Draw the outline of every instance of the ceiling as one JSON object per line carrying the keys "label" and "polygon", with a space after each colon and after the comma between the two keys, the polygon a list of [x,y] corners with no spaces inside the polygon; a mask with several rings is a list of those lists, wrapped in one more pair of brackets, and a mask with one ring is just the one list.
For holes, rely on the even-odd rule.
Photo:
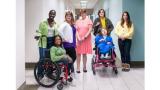
{"label": "ceiling", "polygon": [[[66,6],[66,7],[78,9],[84,8],[91,9],[94,7],[98,0],[65,0]],[[86,4],[86,5],[85,6],[85,4]]]}

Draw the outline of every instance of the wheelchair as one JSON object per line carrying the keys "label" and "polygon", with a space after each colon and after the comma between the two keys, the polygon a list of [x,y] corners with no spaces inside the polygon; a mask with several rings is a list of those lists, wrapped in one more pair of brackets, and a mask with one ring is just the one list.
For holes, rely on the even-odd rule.
{"label": "wheelchair", "polygon": [[[42,86],[47,88],[55,86],[59,81],[61,82],[57,85],[57,89],[59,90],[62,90],[63,89],[63,85],[67,85],[67,82],[72,82],[73,79],[72,78],[68,78],[68,66],[63,64],[63,63],[52,62],[50,56],[50,49],[47,49],[45,52],[45,58],[43,60],[39,60],[36,64],[34,68],[34,76],[38,84]],[[39,73],[40,71],[40,75]]]}
{"label": "wheelchair", "polygon": [[112,48],[109,52],[109,54],[110,58],[104,58],[102,59],[101,60],[99,51],[97,47],[96,47],[92,50],[95,50],[95,55],[93,55],[91,63],[91,68],[93,72],[93,75],[96,75],[96,68],[101,66],[110,67],[108,66],[112,67],[112,69],[117,76],[118,72],[115,62],[116,55],[114,51],[114,48]]}

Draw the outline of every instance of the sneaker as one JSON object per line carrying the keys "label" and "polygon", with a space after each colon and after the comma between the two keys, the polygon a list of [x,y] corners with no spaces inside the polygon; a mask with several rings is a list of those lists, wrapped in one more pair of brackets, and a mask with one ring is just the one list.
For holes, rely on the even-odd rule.
{"label": "sneaker", "polygon": [[126,69],[125,67],[126,71],[130,71],[130,64],[126,64]]}
{"label": "sneaker", "polygon": [[110,59],[112,57],[108,54],[106,54],[104,58],[106,59]]}
{"label": "sneaker", "polygon": [[100,57],[102,60],[104,57],[104,55],[102,53]]}
{"label": "sneaker", "polygon": [[125,71],[125,65],[126,64],[122,63],[122,71]]}
{"label": "sneaker", "polygon": [[130,71],[130,65],[126,63],[124,63],[122,69],[122,71],[126,71],[124,72],[129,71]]}
{"label": "sneaker", "polygon": [[69,82],[72,82],[73,80],[72,76],[70,75],[68,79]]}

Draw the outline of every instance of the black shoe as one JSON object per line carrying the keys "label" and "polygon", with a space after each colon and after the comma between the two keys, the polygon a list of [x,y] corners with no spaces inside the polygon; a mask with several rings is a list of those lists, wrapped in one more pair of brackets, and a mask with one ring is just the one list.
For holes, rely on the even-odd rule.
{"label": "black shoe", "polygon": [[67,81],[72,82],[73,80],[73,78],[71,77],[67,79],[69,80]]}
{"label": "black shoe", "polygon": [[78,73],[80,73],[80,71],[75,71]]}
{"label": "black shoe", "polygon": [[72,73],[74,73],[74,67],[72,67],[71,70]]}
{"label": "black shoe", "polygon": [[88,71],[86,69],[82,69],[84,70],[82,71],[86,73]]}

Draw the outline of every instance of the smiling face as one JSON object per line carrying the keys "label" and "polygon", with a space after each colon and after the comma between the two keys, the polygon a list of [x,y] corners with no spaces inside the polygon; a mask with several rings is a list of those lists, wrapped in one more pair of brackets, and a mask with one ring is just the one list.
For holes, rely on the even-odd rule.
{"label": "smiling face", "polygon": [[127,21],[128,19],[128,14],[127,13],[123,13],[123,17],[124,21]]}
{"label": "smiling face", "polygon": [[57,36],[56,35],[55,40],[54,42],[56,46],[61,46],[62,42],[61,38],[59,37],[61,36]]}
{"label": "smiling face", "polygon": [[104,17],[104,11],[102,10],[100,10],[99,15],[100,17]]}
{"label": "smiling face", "polygon": [[85,19],[87,15],[86,13],[82,13],[81,15],[83,20],[84,19]]}
{"label": "smiling face", "polygon": [[72,16],[70,14],[66,14],[65,18],[67,22],[71,22]]}
{"label": "smiling face", "polygon": [[101,32],[102,35],[107,35],[107,30],[102,29]]}
{"label": "smiling face", "polygon": [[51,10],[49,13],[49,17],[50,19],[54,19],[56,15],[56,11],[55,10]]}
{"label": "smiling face", "polygon": [[81,9],[80,12],[80,16],[83,18],[81,19],[85,19],[87,17],[87,13],[85,9]]}

